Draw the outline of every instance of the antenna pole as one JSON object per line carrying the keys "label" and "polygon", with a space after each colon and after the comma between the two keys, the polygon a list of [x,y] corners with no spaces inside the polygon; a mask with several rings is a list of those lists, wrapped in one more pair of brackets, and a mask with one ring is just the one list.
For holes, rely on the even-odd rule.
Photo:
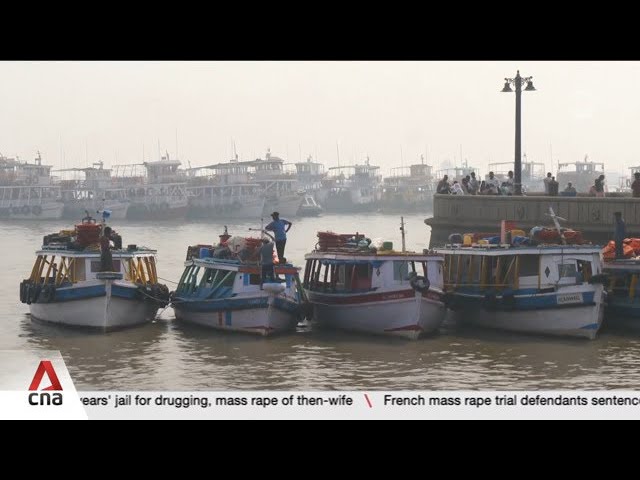
{"label": "antenna pole", "polygon": [[401,215],[401,227],[400,227],[402,238],[402,251],[403,253],[406,252],[405,232],[405,226],[403,217]]}
{"label": "antenna pole", "polygon": [[563,245],[566,245],[566,240],[560,226],[559,222],[555,213],[552,207],[550,205],[549,209],[551,218],[552,218],[555,226],[560,236]]}

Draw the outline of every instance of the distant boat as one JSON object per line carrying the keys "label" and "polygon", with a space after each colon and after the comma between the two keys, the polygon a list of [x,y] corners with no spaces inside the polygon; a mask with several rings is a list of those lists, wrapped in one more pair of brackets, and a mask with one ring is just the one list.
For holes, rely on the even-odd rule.
{"label": "distant boat", "polygon": [[321,206],[317,203],[312,195],[308,194],[304,194],[304,199],[302,203],[299,208],[298,213],[299,216],[317,216],[321,214],[323,210]]}
{"label": "distant boat", "polygon": [[604,174],[604,163],[588,161],[588,156],[585,157],[583,162],[566,162],[558,164],[558,172],[556,176],[556,180],[562,190],[570,181],[578,193],[588,193],[591,187],[594,186],[595,181],[599,176]]}
{"label": "distant boat", "polygon": [[365,163],[341,167],[333,167],[329,169],[329,174],[322,182],[327,191],[323,206],[327,212],[342,212],[346,213],[368,211],[374,211],[379,205],[381,190],[381,179],[378,166],[370,165],[368,158]]}
{"label": "distant boat", "polygon": [[382,203],[381,201],[383,211],[422,211],[433,206],[433,195],[435,192],[436,181],[432,171],[432,166],[424,164],[415,164],[407,167],[398,167],[391,169],[391,176],[385,178],[383,184]]}
{"label": "distant boat", "polygon": [[52,166],[43,164],[39,151],[34,163],[22,162],[18,160],[0,155],[0,219],[19,220],[43,220],[60,219],[63,214],[64,206],[61,200],[61,188],[52,183],[51,172]]}

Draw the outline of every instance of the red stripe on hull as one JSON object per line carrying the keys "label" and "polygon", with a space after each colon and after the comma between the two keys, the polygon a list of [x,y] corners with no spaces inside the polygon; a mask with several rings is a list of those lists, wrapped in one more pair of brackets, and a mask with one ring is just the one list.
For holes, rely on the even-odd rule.
{"label": "red stripe on hull", "polygon": [[311,302],[315,301],[326,304],[359,304],[386,301],[399,300],[411,298],[415,297],[415,292],[412,288],[408,290],[369,294],[352,295],[346,294],[339,294],[329,295],[311,291],[307,291]]}

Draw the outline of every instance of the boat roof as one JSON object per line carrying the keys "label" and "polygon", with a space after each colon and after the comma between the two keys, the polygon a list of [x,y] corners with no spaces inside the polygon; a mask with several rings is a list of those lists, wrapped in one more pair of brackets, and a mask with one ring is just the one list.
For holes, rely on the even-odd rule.
{"label": "boat roof", "polygon": [[595,245],[566,245],[546,244],[535,246],[514,246],[506,244],[496,245],[485,245],[463,246],[455,245],[445,245],[445,247],[435,248],[436,252],[444,254],[464,254],[490,256],[500,256],[524,254],[534,254],[538,255],[557,254],[565,254],[569,252],[585,253],[589,254],[594,253],[599,253],[601,250],[601,246]]}
{"label": "boat roof", "polygon": [[602,263],[603,270],[610,270],[627,271],[640,272],[640,259],[634,259],[617,259],[606,261]]}
{"label": "boat roof", "polygon": [[[41,249],[36,251],[36,255],[62,255],[67,257],[90,258],[94,257],[99,259],[101,254],[100,250],[77,250],[69,249],[63,246],[58,245],[42,246]],[[145,247],[138,247],[134,250],[123,249],[121,250],[111,250],[112,256],[114,258],[132,258],[138,256],[144,256],[155,255],[158,251]]]}
{"label": "boat roof", "polygon": [[350,263],[355,262],[384,261],[419,261],[444,259],[441,254],[432,252],[427,253],[407,252],[397,252],[393,251],[385,252],[361,252],[357,251],[347,252],[325,251],[314,251],[304,256],[306,260],[316,259],[325,260],[332,260],[338,262]]}
{"label": "boat roof", "polygon": [[[185,266],[194,265],[207,268],[218,268],[218,269],[234,271],[250,273],[261,273],[261,266],[256,263],[253,264],[243,263],[238,260],[226,259],[221,259],[210,257],[195,259],[185,261]],[[276,271],[279,273],[289,273],[296,274],[301,269],[288,263],[283,265],[275,265]]]}

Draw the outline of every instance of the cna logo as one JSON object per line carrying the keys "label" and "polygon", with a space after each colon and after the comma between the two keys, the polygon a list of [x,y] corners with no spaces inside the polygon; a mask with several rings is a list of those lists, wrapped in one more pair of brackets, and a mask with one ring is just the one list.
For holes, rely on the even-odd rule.
{"label": "cna logo", "polygon": [[38,391],[45,374],[46,374],[51,385],[40,390],[41,393],[29,393],[28,398],[29,404],[34,406],[51,405],[62,405],[63,400],[62,393],[47,393],[50,391],[62,391],[63,389],[51,361],[49,360],[41,360],[36,371],[29,387],[29,391]]}

